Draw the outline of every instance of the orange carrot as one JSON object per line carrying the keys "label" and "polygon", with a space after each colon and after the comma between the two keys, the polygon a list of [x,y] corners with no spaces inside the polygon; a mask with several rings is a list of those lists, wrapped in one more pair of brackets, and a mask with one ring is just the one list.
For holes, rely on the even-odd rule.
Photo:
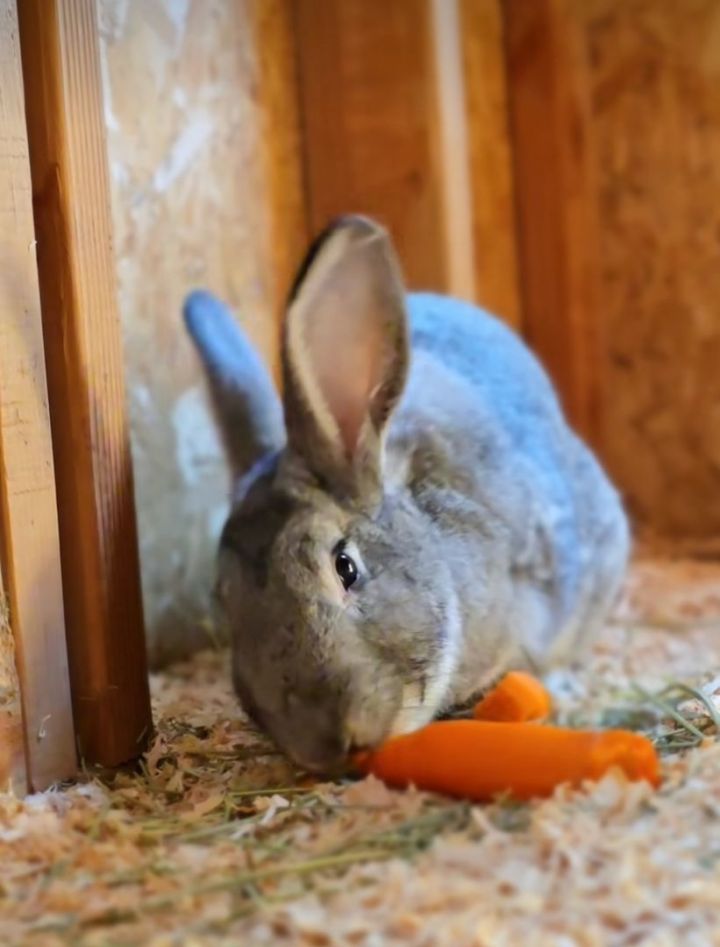
{"label": "orange carrot", "polygon": [[543,720],[549,716],[552,708],[550,695],[539,680],[529,674],[521,671],[515,671],[507,674],[474,708],[474,717],[479,720],[503,722],[519,722]]}
{"label": "orange carrot", "polygon": [[489,800],[503,792],[521,800],[550,795],[557,785],[565,783],[577,786],[586,780],[598,780],[612,767],[619,767],[630,780],[646,780],[656,787],[660,782],[658,758],[651,742],[640,734],[619,730],[592,732],[526,723],[505,723],[468,720],[436,722],[412,733],[390,739],[377,750],[357,755],[356,764],[361,772],[374,774],[389,785],[403,787],[413,784],[421,789],[479,801]]}

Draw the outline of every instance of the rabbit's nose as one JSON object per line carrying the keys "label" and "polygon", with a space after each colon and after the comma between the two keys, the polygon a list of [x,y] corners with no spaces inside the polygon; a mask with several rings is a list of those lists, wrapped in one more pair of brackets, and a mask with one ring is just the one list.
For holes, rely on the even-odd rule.
{"label": "rabbit's nose", "polygon": [[311,746],[304,747],[296,756],[296,761],[305,769],[311,772],[329,775],[340,774],[346,770],[350,740],[340,735],[327,735],[321,737],[315,736]]}

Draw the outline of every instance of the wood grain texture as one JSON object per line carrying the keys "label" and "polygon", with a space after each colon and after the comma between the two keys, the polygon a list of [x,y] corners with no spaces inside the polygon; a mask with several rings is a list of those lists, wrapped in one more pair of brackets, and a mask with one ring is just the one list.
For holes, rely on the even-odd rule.
{"label": "wood grain texture", "polygon": [[505,42],[501,0],[460,0],[461,33],[467,113],[472,222],[474,233],[475,294],[478,303],[502,318],[517,330],[522,330],[521,309],[518,270],[512,146],[510,136],[505,61]]}
{"label": "wood grain texture", "polygon": [[19,9],[44,331],[58,497],[66,618],[76,729],[80,754],[88,760],[112,766],[140,754],[151,727],[130,454],[125,409],[122,356],[116,296],[95,5],[94,0],[20,0]]}
{"label": "wood grain texture", "polygon": [[472,193],[470,180],[469,142],[464,70],[462,52],[459,0],[430,0],[430,19],[429,28],[431,84],[431,151],[434,155],[434,168],[440,194],[441,221],[439,230],[443,236],[447,291],[455,296],[472,301],[476,299]]}
{"label": "wood grain texture", "polygon": [[397,245],[409,287],[472,294],[472,230],[467,221],[467,172],[462,163],[468,156],[453,152],[454,142],[465,137],[457,37],[452,32],[456,17],[455,0],[447,7],[432,0],[389,0],[383,4],[354,0],[295,0],[308,208],[312,231],[318,231],[339,213],[360,212],[376,217],[388,227]]}
{"label": "wood grain texture", "polygon": [[[279,341],[287,297],[297,270],[301,263],[312,235],[309,227],[301,158],[301,132],[296,100],[298,85],[297,47],[294,35],[293,0],[257,0],[253,5],[254,22],[253,35],[258,62],[257,66],[258,129],[264,181],[263,203],[267,220],[264,232],[263,258],[268,272],[269,302]],[[277,341],[272,354],[273,373],[277,384],[281,386],[280,347]]]}
{"label": "wood grain texture", "polygon": [[[23,788],[25,763],[28,787],[42,790],[56,780],[74,774],[76,763],[68,675],[55,488],[32,211],[32,196],[24,112],[21,63],[15,0],[0,0],[0,261],[0,572],[0,639],[12,628],[13,642],[3,640],[3,691],[0,703],[0,743],[11,749],[3,763],[14,772],[16,788]],[[19,718],[12,671],[13,649],[19,679],[24,755],[19,744]],[[5,597],[9,608],[10,625],[6,622]]]}
{"label": "wood grain texture", "polygon": [[598,178],[601,284],[607,329],[603,416],[605,453],[609,468],[622,488],[638,523],[669,538],[707,541],[720,533],[719,473],[720,466],[720,12],[718,0],[626,0],[586,0],[573,9],[589,49],[593,132]]}
{"label": "wood grain texture", "polygon": [[503,10],[507,43],[508,83],[515,162],[515,180],[523,305],[523,327],[527,338],[554,379],[570,421],[596,448],[599,444],[601,397],[600,387],[603,346],[598,297],[598,242],[586,48],[572,10],[572,0],[503,0]]}

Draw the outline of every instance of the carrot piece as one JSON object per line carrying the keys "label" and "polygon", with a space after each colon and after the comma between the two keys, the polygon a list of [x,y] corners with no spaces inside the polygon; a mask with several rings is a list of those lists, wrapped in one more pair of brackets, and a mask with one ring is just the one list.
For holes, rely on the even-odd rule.
{"label": "carrot piece", "polygon": [[376,750],[357,755],[355,762],[361,772],[372,773],[389,785],[403,787],[413,784],[421,789],[484,802],[504,792],[521,801],[550,795],[557,785],[565,783],[577,786],[586,780],[597,780],[613,767],[620,767],[631,780],[646,780],[656,787],[660,781],[658,758],[651,742],[641,735],[621,730],[593,732],[527,723],[506,723],[469,720],[454,720],[434,723],[412,733],[392,738]]}
{"label": "carrot piece", "polygon": [[550,715],[552,708],[550,695],[540,681],[528,673],[515,671],[505,675],[500,681],[474,708],[474,717],[479,720],[505,722],[519,722],[543,720]]}

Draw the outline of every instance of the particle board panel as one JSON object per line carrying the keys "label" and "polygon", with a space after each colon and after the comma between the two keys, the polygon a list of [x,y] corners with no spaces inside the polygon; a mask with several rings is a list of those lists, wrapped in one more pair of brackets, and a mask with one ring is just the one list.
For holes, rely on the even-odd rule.
{"label": "particle board panel", "polygon": [[596,158],[603,312],[607,323],[607,358],[604,363],[603,436],[606,460],[639,524],[672,539],[709,540],[719,532],[718,474],[720,470],[720,213],[720,4],[715,0],[585,0],[574,12],[589,50],[589,76]]}
{"label": "particle board panel", "polygon": [[226,300],[267,363],[278,373],[280,319],[292,276],[306,248],[308,236],[302,179],[292,0],[192,0],[174,5],[161,0],[99,0],[100,44],[120,308],[123,332],[149,656],[155,666],[209,644],[208,621],[217,540],[228,508],[229,478],[221,444],[215,432],[199,362],[183,327],[180,312],[184,296],[191,289],[202,286]]}

